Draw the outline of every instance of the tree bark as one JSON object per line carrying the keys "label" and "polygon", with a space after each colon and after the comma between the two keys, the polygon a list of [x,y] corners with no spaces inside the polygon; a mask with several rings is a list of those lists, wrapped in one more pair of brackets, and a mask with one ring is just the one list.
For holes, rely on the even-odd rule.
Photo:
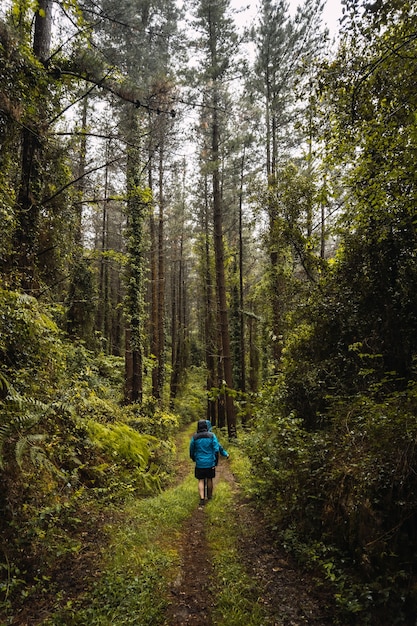
{"label": "tree bark", "polygon": [[[39,162],[43,143],[39,124],[32,129],[27,126],[23,126],[22,137],[21,164],[21,176],[17,204],[18,223],[14,239],[14,250],[18,250],[15,261],[20,277],[20,285],[25,291],[33,292],[37,289],[36,276],[38,231],[39,226],[41,177]],[[33,48],[34,53],[41,63],[46,64],[50,51],[51,38],[52,0],[39,0],[38,7],[35,17]]]}
{"label": "tree bark", "polygon": [[165,371],[165,289],[164,234],[164,195],[163,191],[164,183],[164,153],[163,146],[161,146],[159,157],[159,205],[158,228],[158,308],[157,312],[158,328],[157,374],[157,398],[162,400]]}
{"label": "tree bark", "polygon": [[213,187],[213,209],[214,243],[217,293],[218,299],[221,342],[221,358],[226,386],[225,395],[225,403],[228,433],[230,438],[236,438],[236,413],[233,398],[230,392],[233,388],[233,380],[228,315],[224,258],[223,224],[222,201],[220,188],[219,155],[219,131],[217,94],[215,89],[212,125],[212,149],[213,171],[212,177]]}

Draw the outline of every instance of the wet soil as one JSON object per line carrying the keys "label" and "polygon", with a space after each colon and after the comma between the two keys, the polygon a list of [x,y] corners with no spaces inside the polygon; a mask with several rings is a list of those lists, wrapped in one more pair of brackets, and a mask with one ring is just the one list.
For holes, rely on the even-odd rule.
{"label": "wet soil", "polygon": [[212,622],[210,617],[213,600],[210,589],[210,582],[213,574],[213,570],[209,551],[205,535],[204,522],[204,511],[203,507],[197,507],[184,529],[182,544],[182,557],[181,572],[171,589],[172,601],[168,610],[166,623],[170,626],[184,626],[188,625],[199,626],[211,626]]}

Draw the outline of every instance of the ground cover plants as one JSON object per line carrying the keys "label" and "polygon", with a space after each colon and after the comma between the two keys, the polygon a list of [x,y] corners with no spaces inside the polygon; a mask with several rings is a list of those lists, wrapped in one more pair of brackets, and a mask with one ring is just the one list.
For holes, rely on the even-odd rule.
{"label": "ground cover plants", "polygon": [[[146,408],[132,410],[120,405],[123,359],[93,354],[81,344],[68,342],[53,318],[60,313],[40,304],[34,299],[1,289],[0,296],[2,315],[0,320],[1,384],[0,464],[1,480],[0,496],[2,547],[0,586],[1,592],[0,611],[5,623],[31,603],[38,605],[41,612],[52,596],[59,592],[59,581],[77,562],[82,563],[86,553],[91,553],[95,543],[99,553],[106,534],[101,532],[105,507],[116,508],[132,494],[142,497],[157,493],[170,478],[174,453],[173,437],[179,426],[177,418],[154,407],[146,415],[146,427],[139,431],[135,422],[143,421]],[[161,428],[167,433],[164,441],[159,437]],[[84,576],[77,571],[81,583]]]}
{"label": "ground cover plants", "polygon": [[163,624],[169,589],[175,577],[179,562],[179,549],[175,547],[179,540],[182,524],[195,506],[195,484],[192,478],[175,488],[153,497],[139,500],[132,499],[112,525],[104,528],[108,541],[102,564],[103,572],[90,594],[60,611],[45,623],[51,626],[62,624],[104,626],[110,623],[114,626],[120,626],[135,623],[145,625]]}

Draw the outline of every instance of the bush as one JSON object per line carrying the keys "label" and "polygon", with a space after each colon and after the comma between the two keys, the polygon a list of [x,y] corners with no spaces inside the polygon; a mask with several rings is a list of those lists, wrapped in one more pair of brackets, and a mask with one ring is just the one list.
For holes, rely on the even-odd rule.
{"label": "bush", "polygon": [[314,567],[318,566],[335,587],[335,594],[344,613],[362,614],[365,624],[368,614],[373,614],[370,623],[386,623],[387,616],[393,620],[399,615],[403,619],[415,612],[417,605],[412,591],[414,578],[417,574],[415,557],[417,553],[417,476],[415,472],[417,461],[417,384],[412,382],[406,392],[390,394],[381,401],[364,394],[332,400],[327,418],[328,428],[317,432],[306,431],[302,420],[290,415],[281,415],[278,410],[280,394],[276,388],[266,393],[258,411],[256,429],[246,441],[247,452],[252,460],[252,488],[261,502],[268,502],[267,511],[284,544]]}

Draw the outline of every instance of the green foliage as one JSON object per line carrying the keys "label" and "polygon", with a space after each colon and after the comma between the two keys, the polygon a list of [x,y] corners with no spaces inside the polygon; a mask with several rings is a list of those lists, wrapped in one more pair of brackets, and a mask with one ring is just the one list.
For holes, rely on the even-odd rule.
{"label": "green foliage", "polygon": [[180,389],[174,403],[174,409],[176,414],[180,416],[181,424],[187,424],[194,421],[197,422],[201,415],[205,414],[207,405],[207,392],[205,392],[207,372],[204,367],[191,366],[187,371],[186,380]]}
{"label": "green foliage", "polygon": [[159,408],[156,402],[151,400],[141,406],[137,405],[131,405],[125,409],[126,417],[130,426],[140,432],[154,437],[161,440],[168,440],[173,438],[177,433],[179,425],[177,415],[170,413]]}
{"label": "green foliage", "polygon": [[287,393],[285,399],[287,411],[295,410],[309,428],[318,428],[327,410],[327,397],[358,393],[379,387],[379,394],[402,389],[413,375],[413,357],[417,350],[416,292],[411,288],[417,276],[412,242],[407,230],[390,234],[378,242],[378,231],[368,230],[367,236],[362,229],[345,237],[343,247],[303,310],[304,320],[299,320],[290,333],[283,353],[284,377]]}
{"label": "green foliage", "polygon": [[385,394],[381,401],[367,393],[331,399],[327,412],[332,422],[326,430],[306,431],[302,420],[291,415],[285,416],[278,410],[279,389],[267,390],[262,403],[258,407],[259,416],[255,432],[241,441],[252,461],[252,467],[249,491],[263,503],[267,503],[267,512],[282,538],[283,543],[303,561],[320,568],[324,576],[333,584],[342,615],[359,614],[364,624],[371,613],[374,620],[400,617],[404,619],[415,611],[415,597],[407,588],[414,574],[414,561],[416,549],[414,528],[417,517],[417,480],[413,469],[417,462],[416,384],[412,381],[405,391]]}
{"label": "green foliage", "polygon": [[94,626],[120,626],[134,623],[152,626],[164,623],[164,613],[168,603],[171,587],[178,574],[181,565],[179,549],[174,542],[179,536],[179,530],[195,506],[195,479],[191,475],[178,487],[165,492],[155,497],[140,501],[134,500],[127,506],[121,519],[107,528],[110,544],[104,560],[106,574],[97,581],[86,602],[75,602],[70,604],[46,622],[50,626],[57,626],[64,623],[76,626],[81,626],[88,623]]}
{"label": "green foliage", "polygon": [[312,524],[317,515],[314,500],[306,501],[299,496],[309,492],[314,471],[314,465],[312,457],[312,436],[302,428],[302,421],[293,415],[281,416],[274,407],[277,400],[273,390],[268,390],[261,405],[256,409],[262,413],[262,421],[259,421],[255,432],[248,436],[244,436],[242,441],[253,464],[253,475],[249,482],[252,491],[270,506],[276,521],[284,526],[296,520],[301,526],[304,522]]}
{"label": "green foliage", "polygon": [[128,495],[151,495],[158,491],[171,471],[175,449],[171,439],[178,428],[175,416],[155,410],[152,414],[138,416],[134,407],[122,407],[114,401],[120,399],[123,375],[123,359],[94,354],[81,345],[68,343],[59,330],[48,309],[32,298],[2,289],[0,293],[2,312],[0,319],[0,487],[1,531],[7,545],[4,563],[0,563],[0,589],[4,591],[2,609],[7,613],[32,593],[46,594],[51,591],[50,572],[83,551],[85,539],[81,527],[89,528],[91,512],[95,520],[98,507],[124,501]]}
{"label": "green foliage", "polygon": [[105,450],[110,456],[117,459],[117,461],[128,467],[137,467],[143,470],[148,466],[150,455],[150,447],[152,443],[152,438],[138,433],[127,425],[120,423],[105,425],[96,422],[90,421],[88,425],[88,430],[92,440]]}
{"label": "green foliage", "polygon": [[40,397],[51,391],[61,378],[63,370],[65,370],[61,336],[57,326],[50,315],[48,310],[41,306],[34,298],[15,292],[11,292],[0,288],[0,306],[2,313],[0,320],[0,370],[6,378],[13,379],[13,385],[16,390],[30,391],[30,395]]}
{"label": "green foliage", "polygon": [[92,348],[92,341],[94,321],[94,316],[96,312],[96,308],[94,301],[97,295],[94,280],[93,269],[90,262],[87,258],[83,257],[75,260],[72,264],[72,276],[67,295],[66,312],[67,330],[70,336],[78,338],[85,341]]}

